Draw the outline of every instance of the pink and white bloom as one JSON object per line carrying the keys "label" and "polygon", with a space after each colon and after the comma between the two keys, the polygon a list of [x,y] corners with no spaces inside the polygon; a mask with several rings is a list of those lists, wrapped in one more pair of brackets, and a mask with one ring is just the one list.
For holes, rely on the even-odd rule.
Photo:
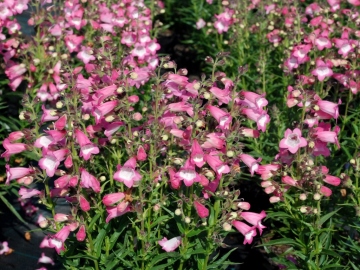
{"label": "pink and white bloom", "polygon": [[[317,112],[317,115],[320,116],[321,119],[328,119],[332,118],[337,119],[339,115],[339,111],[338,107],[341,103],[341,100],[339,100],[339,102],[337,104],[329,101],[323,100],[319,100],[317,103],[318,108],[319,106],[320,111]],[[322,112],[331,117],[329,118],[323,118],[327,116],[325,115],[323,115]]]}
{"label": "pink and white bloom", "polygon": [[266,215],[265,211],[261,211],[261,213],[247,212],[243,212],[239,215],[243,218],[249,223],[255,226],[259,229],[260,235],[261,235],[264,228],[267,228],[261,224],[261,220],[265,218],[266,216]]}
{"label": "pink and white bloom", "polygon": [[256,171],[257,172],[258,172],[259,166],[258,162],[262,161],[260,157],[258,160],[256,160],[251,156],[247,154],[242,154],[238,156],[240,157],[240,159],[249,167],[252,177]]}
{"label": "pink and white bloom", "polygon": [[191,152],[191,156],[190,161],[198,167],[201,168],[205,163],[204,157],[204,153],[200,145],[196,139],[194,139],[192,143]]}
{"label": "pink and white bloom", "polygon": [[34,196],[38,196],[42,194],[42,192],[36,189],[30,189],[23,187],[21,187],[18,193],[19,193],[21,199],[26,199],[30,198]]}
{"label": "pink and white bloom", "polygon": [[206,25],[206,23],[201,17],[196,23],[196,27],[198,30],[202,28]]}
{"label": "pink and white bloom", "polygon": [[296,128],[292,131],[289,129],[288,128],[285,132],[285,138],[283,138],[280,142],[279,147],[284,149],[288,149],[292,154],[295,154],[298,150],[299,148],[307,146],[307,142],[305,138],[301,137],[302,135],[300,129]]}
{"label": "pink and white bloom", "polygon": [[195,170],[195,165],[190,162],[190,159],[187,159],[185,163],[181,169],[176,173],[176,177],[181,180],[183,180],[183,181],[186,186],[190,186],[195,182],[200,182],[201,180],[200,176],[199,175]]}
{"label": "pink and white bloom", "polygon": [[314,69],[311,73],[312,75],[317,76],[319,81],[323,81],[324,79],[332,76],[333,74],[332,68],[331,70],[332,65],[331,61],[327,61],[327,63],[320,59],[317,59],[316,62],[316,69]]}
{"label": "pink and white bloom", "polygon": [[40,159],[38,163],[40,168],[46,171],[46,173],[49,177],[53,177],[55,173],[55,172],[60,164],[60,162],[64,160],[69,151],[68,149],[62,149],[55,151],[45,150],[47,149],[43,148],[43,157]]}
{"label": "pink and white bloom", "polygon": [[5,165],[7,178],[5,185],[9,185],[11,180],[22,178],[34,173],[35,172],[34,169],[31,168],[17,167],[10,168],[10,165],[7,164]]}
{"label": "pink and white bloom", "polygon": [[83,168],[80,168],[81,175],[80,180],[80,186],[84,188],[89,188],[93,189],[94,192],[99,193],[101,189],[99,180],[94,176],[92,175]]}
{"label": "pink and white bloom", "polygon": [[108,194],[104,196],[102,202],[107,206],[111,206],[120,201],[122,201],[125,197],[125,193],[121,192],[117,193],[114,193]]}
{"label": "pink and white bloom", "polygon": [[80,157],[83,157],[86,161],[90,159],[92,154],[98,154],[99,152],[99,148],[89,140],[87,136],[80,130],[79,129],[75,129],[75,137],[81,148],[80,149]]}
{"label": "pink and white bloom", "polygon": [[246,108],[245,108],[241,110],[241,113],[247,116],[247,118],[256,122],[257,124],[257,129],[262,131],[263,132],[267,131],[266,130],[266,125],[270,122],[270,118],[266,111],[254,109]]}
{"label": "pink and white bloom", "polygon": [[164,250],[167,252],[171,252],[178,248],[178,247],[181,243],[181,237],[179,236],[177,237],[175,237],[169,240],[165,237],[162,240],[158,241],[159,244],[162,248]]}
{"label": "pink and white bloom", "polygon": [[219,124],[219,127],[223,130],[225,130],[229,129],[232,122],[232,118],[230,114],[214,106],[208,105],[207,108],[212,116],[216,119]]}
{"label": "pink and white bloom", "polygon": [[11,143],[9,139],[7,137],[3,142],[3,146],[6,150],[5,152],[1,154],[1,157],[5,158],[6,161],[9,161],[10,156],[14,154],[20,153],[26,150],[27,150],[27,145],[23,143]]}
{"label": "pink and white bloom", "polygon": [[137,182],[141,180],[142,176],[135,170],[136,166],[136,157],[131,157],[123,166],[119,165],[117,167],[117,171],[114,175],[114,179],[117,181],[122,182],[129,188],[131,188]]}
{"label": "pink and white bloom", "polygon": [[107,207],[106,210],[108,214],[107,218],[106,219],[106,223],[107,223],[112,219],[123,215],[126,213],[131,211],[131,208],[128,202],[123,202],[125,203],[121,203],[117,206],[111,207]]}
{"label": "pink and white bloom", "polygon": [[241,233],[243,234],[245,238],[244,239],[243,244],[249,243],[250,245],[252,242],[254,237],[257,235],[256,228],[255,226],[251,227],[245,223],[243,222],[234,220],[233,222],[232,220],[232,225]]}
{"label": "pink and white bloom", "polygon": [[46,253],[42,253],[40,259],[39,257],[38,263],[48,264],[55,265],[54,261],[49,257],[44,254]]}
{"label": "pink and white bloom", "polygon": [[[0,255],[6,254],[6,253],[10,251],[10,248],[8,246],[8,242],[4,241],[5,242],[0,242]],[[1,5],[0,7],[1,9]]]}
{"label": "pink and white bloom", "polygon": [[227,164],[222,161],[221,161],[219,156],[221,153],[217,151],[213,151],[208,154],[205,155],[205,159],[206,161],[213,170],[219,175],[230,173],[230,168]]}

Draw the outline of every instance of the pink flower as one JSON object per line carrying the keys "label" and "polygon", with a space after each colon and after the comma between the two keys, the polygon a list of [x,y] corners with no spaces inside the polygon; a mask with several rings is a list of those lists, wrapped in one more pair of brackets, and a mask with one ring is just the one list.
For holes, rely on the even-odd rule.
{"label": "pink flower", "polygon": [[323,181],[329,184],[334,186],[338,186],[341,182],[341,179],[335,176],[330,175],[326,175],[324,180]]}
{"label": "pink flower", "polygon": [[321,186],[320,191],[320,193],[327,197],[330,197],[332,194],[332,190],[329,188],[325,186]]}
{"label": "pink flower", "polygon": [[147,155],[143,147],[144,146],[139,146],[137,153],[137,160],[142,161],[146,160],[147,156]]}
{"label": "pink flower", "polygon": [[220,149],[224,148],[225,142],[223,138],[224,133],[211,133],[206,135],[207,139],[201,146],[202,148],[209,149],[213,148]]}
{"label": "pink flower", "polygon": [[6,170],[7,178],[5,185],[9,185],[11,180],[22,178],[34,173],[34,170],[31,168],[18,167],[10,168],[10,167],[7,163],[5,166]]}
{"label": "pink flower", "polygon": [[281,140],[281,141],[279,145],[280,148],[287,149],[293,154],[295,154],[298,150],[299,148],[307,146],[307,142],[305,138],[301,137],[301,133],[300,129],[296,128],[292,131],[289,129],[288,128],[285,132],[285,138]]}
{"label": "pink flower", "polygon": [[247,116],[249,119],[257,122],[257,129],[262,131],[263,132],[267,131],[266,130],[266,125],[270,122],[270,118],[266,111],[254,109],[246,108],[245,108],[241,110],[241,113]]}
{"label": "pink flower", "polygon": [[178,248],[178,247],[181,243],[181,237],[179,236],[177,237],[175,237],[169,240],[165,237],[162,240],[158,241],[159,244],[162,248],[164,250],[167,252],[171,252]]}
{"label": "pink flower", "polygon": [[251,227],[244,223],[243,222],[234,220],[233,222],[232,220],[232,225],[241,233],[245,236],[243,243],[244,244],[248,243],[251,244],[253,240],[253,238],[257,235],[256,228],[257,227]]}
{"label": "pink flower", "polygon": [[100,184],[100,183],[95,176],[92,175],[84,169],[82,168],[80,168],[81,173],[80,186],[84,188],[92,188],[94,192],[99,193],[101,189]]}
{"label": "pink flower", "polygon": [[79,197],[79,201],[80,207],[82,211],[86,212],[90,210],[90,204],[83,195],[80,195]]}
{"label": "pink flower", "polygon": [[[5,254],[10,251],[10,248],[8,246],[8,242],[4,241],[5,242],[0,242],[0,255]],[[1,5],[0,3],[0,7],[1,9]]]}
{"label": "pink flower", "polygon": [[218,100],[219,105],[226,104],[228,104],[230,101],[231,100],[230,95],[230,90],[226,89],[222,90],[216,87],[213,87],[209,90]]}
{"label": "pink flower", "polygon": [[200,218],[205,218],[209,216],[209,210],[202,204],[196,201],[194,203],[195,208],[197,213]]}
{"label": "pink flower", "polygon": [[131,210],[130,205],[129,207],[128,202],[124,202],[126,203],[120,204],[118,205],[122,207],[115,206],[113,207],[107,207],[106,210],[108,214],[107,218],[106,219],[106,223],[107,223],[112,219],[123,215]]}
{"label": "pink flower", "polygon": [[92,154],[98,154],[99,152],[99,148],[89,140],[87,136],[80,130],[79,129],[75,129],[75,135],[76,139],[80,146],[80,157],[83,157],[86,161],[90,159]]}
{"label": "pink flower", "polygon": [[289,176],[283,176],[282,179],[282,183],[292,186],[296,186],[297,184],[296,180],[295,180]]}
{"label": "pink flower", "polygon": [[203,151],[201,147],[195,138],[192,143],[191,152],[191,157],[190,161],[198,167],[201,168],[205,163],[204,159],[204,155]]}
{"label": "pink flower", "polygon": [[40,259],[39,257],[38,263],[48,264],[55,265],[54,261],[49,257],[44,254],[46,253],[42,253]]}
{"label": "pink flower", "polygon": [[254,174],[254,173],[258,171],[259,166],[258,162],[261,161],[261,158],[257,159],[259,160],[256,160],[251,156],[247,154],[242,154],[238,156],[240,157],[240,159],[249,167],[252,177]]}
{"label": "pink flower", "polygon": [[316,69],[311,72],[312,75],[317,76],[319,81],[323,81],[325,78],[330,77],[333,75],[333,72],[331,68],[331,62],[326,63],[323,61],[319,59],[317,59],[316,62]]}
{"label": "pink flower", "polygon": [[246,212],[242,212],[241,215],[242,219],[243,218],[249,223],[255,226],[259,229],[260,235],[261,235],[264,228],[267,228],[261,224],[261,220],[265,218],[266,216],[266,215],[265,211],[261,211],[261,213]]}
{"label": "pink flower", "polygon": [[40,168],[46,171],[46,173],[49,177],[53,177],[57,168],[60,164],[60,162],[64,160],[66,154],[70,151],[67,149],[62,149],[55,151],[53,151],[47,150],[43,148],[43,156],[39,161],[38,163]]}
{"label": "pink flower", "polygon": [[198,30],[202,28],[206,25],[206,23],[201,17],[196,23],[196,27]]}
{"label": "pink flower", "polygon": [[117,167],[117,171],[114,175],[114,179],[120,182],[122,182],[129,188],[131,188],[137,182],[141,180],[142,176],[135,170],[136,164],[136,158],[132,157],[123,165],[125,166],[118,165]]}
{"label": "pink flower", "polygon": [[111,206],[116,203],[124,199],[125,197],[125,193],[121,192],[117,193],[114,193],[105,195],[102,201],[106,206]]}
{"label": "pink flower", "polygon": [[26,199],[30,198],[34,196],[37,196],[42,194],[42,192],[36,189],[29,189],[22,187],[21,187],[18,193],[19,193],[21,199]]}
{"label": "pink flower", "polygon": [[195,165],[192,164],[188,158],[185,163],[183,167],[176,173],[176,177],[181,180],[183,180],[183,181],[186,186],[190,186],[195,182],[200,182],[200,180],[201,180],[199,175],[195,170]]}
{"label": "pink flower", "polygon": [[205,154],[205,159],[206,161],[213,170],[219,175],[230,173],[230,168],[227,164],[222,161],[221,162],[219,155],[222,153],[215,151],[213,151],[206,155]]}
{"label": "pink flower", "polygon": [[[317,112],[317,115],[320,116],[321,119],[330,119],[332,117],[335,119],[337,119],[339,115],[339,111],[338,107],[340,103],[341,105],[341,100],[339,100],[338,104],[328,101],[324,100],[320,100],[317,102],[317,106],[319,106],[320,111]],[[327,118],[326,115],[321,114],[324,113],[331,117],[329,118]]]}
{"label": "pink flower", "polygon": [[3,146],[6,150],[5,152],[1,154],[1,157],[5,158],[6,161],[9,161],[10,156],[14,154],[20,153],[26,150],[27,149],[27,145],[23,143],[11,143],[9,139],[7,137],[3,142]]}
{"label": "pink flower", "polygon": [[117,106],[118,102],[115,100],[107,102],[106,102],[94,107],[92,114],[95,118],[95,123],[98,124],[99,124],[102,118],[107,114],[113,111],[113,109]]}
{"label": "pink flower", "polygon": [[79,242],[81,242],[85,240],[86,236],[86,230],[85,225],[81,225],[77,233],[76,232],[76,237]]}
{"label": "pink flower", "polygon": [[218,108],[214,106],[208,105],[207,108],[212,116],[216,119],[219,124],[219,126],[222,130],[226,130],[229,129],[232,122],[232,118],[230,114],[230,113],[225,112],[219,108]]}

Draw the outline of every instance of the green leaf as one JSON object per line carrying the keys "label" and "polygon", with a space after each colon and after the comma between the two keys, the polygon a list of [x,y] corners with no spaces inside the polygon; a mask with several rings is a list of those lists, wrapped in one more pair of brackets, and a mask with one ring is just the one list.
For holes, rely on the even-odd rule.
{"label": "green leaf", "polygon": [[318,225],[321,226],[329,219],[341,209],[343,208],[338,208],[338,209],[331,212],[321,217]]}
{"label": "green leaf", "polygon": [[304,247],[301,244],[292,239],[288,238],[283,238],[281,239],[271,240],[267,242],[257,246],[259,247],[264,246],[281,245],[290,245],[300,247]]}
{"label": "green leaf", "polygon": [[152,228],[159,224],[160,223],[165,221],[171,218],[169,217],[171,216],[166,215],[164,216],[160,216],[160,217],[156,219],[156,221],[152,223],[150,227]]}
{"label": "green leaf", "polygon": [[205,228],[196,228],[192,230],[187,233],[187,237],[191,237],[199,234],[205,230]]}
{"label": "green leaf", "polygon": [[176,252],[164,252],[166,253],[162,253],[154,257],[150,263],[149,266],[150,269],[153,269],[153,265],[154,266],[159,262],[167,258],[174,258],[178,257],[177,259],[181,258],[180,257],[180,254]]}
{"label": "green leaf", "polygon": [[91,231],[93,226],[100,217],[101,215],[101,213],[97,213],[92,219],[88,227],[88,231]]}
{"label": "green leaf", "polygon": [[0,193],[0,198],[9,209],[18,219],[20,221],[24,224],[27,225],[27,222],[22,218],[18,212],[8,200],[1,194]]}
{"label": "green leaf", "polygon": [[108,224],[104,226],[106,227],[102,229],[101,229],[99,233],[94,242],[94,250],[96,254],[96,257],[99,258],[101,253],[102,248],[102,244],[106,235],[108,226]]}
{"label": "green leaf", "polygon": [[222,259],[217,260],[215,259],[219,256],[215,256],[213,260],[213,263],[208,266],[207,269],[226,269],[228,265],[233,265],[237,264],[232,262],[226,261],[229,256],[230,256],[233,251],[237,249],[238,248],[233,248],[233,249],[229,251],[224,255],[220,258]]}

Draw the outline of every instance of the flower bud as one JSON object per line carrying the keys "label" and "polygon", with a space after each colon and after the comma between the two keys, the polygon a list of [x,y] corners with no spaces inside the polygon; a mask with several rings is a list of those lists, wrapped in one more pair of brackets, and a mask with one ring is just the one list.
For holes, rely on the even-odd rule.
{"label": "flower bud", "polygon": [[204,99],[210,99],[211,97],[210,93],[206,93],[208,92],[204,93]]}
{"label": "flower bud", "polygon": [[306,206],[301,206],[300,208],[300,212],[303,213],[307,213],[308,211],[308,207]]}
{"label": "flower bud", "polygon": [[300,194],[299,199],[303,201],[305,201],[307,199],[307,195],[305,193],[301,193],[303,194]]}
{"label": "flower bud", "polygon": [[90,115],[88,114],[83,114],[82,117],[83,120],[89,120],[90,119]]}
{"label": "flower bud", "polygon": [[313,199],[317,201],[321,199],[321,194],[317,193],[315,193],[313,197]]}
{"label": "flower bud", "polygon": [[231,231],[231,227],[232,227],[229,223],[225,222],[222,227],[223,227],[224,231],[229,232],[227,231]]}
{"label": "flower bud", "polygon": [[106,117],[105,120],[108,124],[109,123],[115,120],[115,117],[112,115],[110,115]]}
{"label": "flower bud", "polygon": [[116,91],[118,94],[122,94],[124,91],[122,87],[118,87]]}
{"label": "flower bud", "polygon": [[270,202],[271,203],[276,203],[280,201],[280,197],[276,196],[272,196],[272,198],[271,196],[269,200]]}
{"label": "flower bud", "polygon": [[234,151],[230,150],[228,151],[227,151],[226,155],[228,155],[226,156],[230,158],[233,157],[235,155]]}
{"label": "flower bud", "polygon": [[184,222],[185,220],[185,223],[189,224],[191,221],[190,217],[185,217]]}
{"label": "flower bud", "polygon": [[237,218],[238,216],[237,212],[231,212],[230,215],[229,220],[232,220]]}
{"label": "flower bud", "polygon": [[159,204],[155,204],[153,207],[153,209],[155,212],[159,211],[161,207],[160,206]]}
{"label": "flower bud", "polygon": [[197,120],[196,123],[195,123],[198,128],[204,127],[205,125],[203,121],[201,120]]}
{"label": "flower bud", "polygon": [[180,216],[182,213],[181,208],[180,210],[179,208],[175,210],[175,215]]}
{"label": "flower bud", "polygon": [[161,137],[163,141],[167,141],[168,139],[168,135],[165,134],[161,136]]}
{"label": "flower bud", "polygon": [[63,108],[64,104],[60,101],[59,100],[56,104],[56,108],[59,109]]}
{"label": "flower bud", "polygon": [[105,181],[106,179],[106,177],[104,176],[100,176],[99,180],[101,181]]}

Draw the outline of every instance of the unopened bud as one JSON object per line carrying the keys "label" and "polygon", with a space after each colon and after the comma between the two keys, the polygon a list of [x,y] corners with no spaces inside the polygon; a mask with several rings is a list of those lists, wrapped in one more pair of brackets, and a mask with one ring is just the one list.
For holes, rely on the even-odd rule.
{"label": "unopened bud", "polygon": [[159,204],[155,204],[153,208],[154,211],[156,212],[160,210],[161,206]]}
{"label": "unopened bud", "polygon": [[105,120],[105,121],[109,123],[115,120],[115,117],[112,115],[110,115],[106,117]]}
{"label": "unopened bud", "polygon": [[237,212],[231,212],[230,214],[230,218],[228,219],[232,220],[237,218],[238,216]]}
{"label": "unopened bud", "polygon": [[161,137],[163,141],[167,141],[168,139],[168,135],[165,134],[161,136]]}
{"label": "unopened bud", "polygon": [[204,93],[204,99],[210,99],[211,97],[210,93],[206,93],[208,92]]}
{"label": "unopened bud", "polygon": [[59,109],[60,109],[65,105],[60,101],[59,100],[56,104],[56,108]]}
{"label": "unopened bud", "polygon": [[305,193],[301,193],[303,194],[300,194],[299,199],[303,201],[305,201],[307,199],[307,195]]}
{"label": "unopened bud", "polygon": [[231,231],[232,227],[229,223],[224,223],[223,226],[224,231]]}
{"label": "unopened bud", "polygon": [[300,208],[300,212],[303,213],[307,213],[308,211],[308,207],[306,206],[301,206]]}
{"label": "unopened bud", "polygon": [[25,113],[23,110],[21,113],[20,111],[19,118],[21,120],[25,120]]}
{"label": "unopened bud", "polygon": [[195,123],[198,128],[204,127],[205,125],[203,121],[201,120],[197,120],[196,123]]}
{"label": "unopened bud", "polygon": [[317,201],[321,199],[321,194],[317,193],[315,193],[313,197],[313,199]]}
{"label": "unopened bud", "polygon": [[228,150],[226,154],[228,158],[229,156],[230,158],[234,156],[235,155],[234,151],[230,150],[229,151]]}
{"label": "unopened bud", "polygon": [[185,217],[184,222],[185,220],[185,223],[189,224],[191,221],[190,217]]}
{"label": "unopened bud", "polygon": [[175,210],[175,214],[176,216],[180,216],[182,213],[181,208],[180,210],[179,208]]}
{"label": "unopened bud", "polygon": [[40,60],[36,58],[34,60],[33,58],[33,63],[36,67],[40,62]]}
{"label": "unopened bud", "polygon": [[117,139],[115,138],[114,138],[109,142],[112,144],[116,144],[117,143]]}
{"label": "unopened bud", "polygon": [[122,94],[124,91],[122,87],[118,87],[116,91],[118,94]]}
{"label": "unopened bud", "polygon": [[134,137],[138,137],[139,135],[138,131],[134,131],[133,134]]}
{"label": "unopened bud", "polygon": [[205,226],[207,225],[207,222],[205,221],[200,225]]}
{"label": "unopened bud", "polygon": [[90,115],[88,114],[83,114],[82,117],[83,120],[89,120],[90,119]]}
{"label": "unopened bud", "polygon": [[106,179],[106,177],[104,176],[100,176],[99,180],[100,178],[100,181],[105,181]]}

